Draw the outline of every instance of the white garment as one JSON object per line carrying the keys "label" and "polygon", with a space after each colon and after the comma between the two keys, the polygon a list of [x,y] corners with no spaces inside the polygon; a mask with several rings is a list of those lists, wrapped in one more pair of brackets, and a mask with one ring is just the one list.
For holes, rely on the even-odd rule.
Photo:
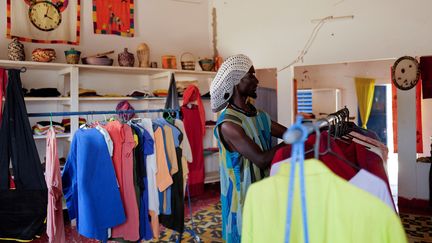
{"label": "white garment", "polygon": [[288,159],[275,163],[271,166],[270,175],[271,176],[273,176],[277,174],[280,168],[283,163],[289,163],[291,162],[291,158],[288,158]]}
{"label": "white garment", "polygon": [[176,119],[174,123],[176,127],[180,129],[180,130],[183,134],[183,139],[181,145],[180,143],[180,147],[182,150],[182,156],[181,161],[182,161],[183,181],[183,188],[184,196],[186,192],[186,188],[188,177],[189,171],[188,167],[187,162],[192,163],[193,158],[192,153],[192,152],[188,138],[184,128],[184,125],[182,121],[178,119]]}
{"label": "white garment", "polygon": [[391,195],[388,189],[386,184],[383,180],[367,171],[363,169],[362,169],[352,178],[351,178],[349,182],[353,185],[357,186],[359,188],[364,190],[377,197],[381,200],[391,208],[394,209],[394,208]]}
{"label": "white garment", "polygon": [[[147,155],[146,160],[146,167],[148,186],[149,206],[149,210],[154,211],[158,216],[159,214],[159,198],[157,186],[156,181],[157,166],[156,159],[156,146],[155,148],[156,143],[154,143],[154,153],[150,155]],[[141,122],[138,124],[140,125],[148,132],[153,140],[154,140],[154,133],[151,119],[145,118],[143,118]]]}
{"label": "white garment", "polygon": [[111,139],[109,134],[107,130],[99,125],[98,124],[95,128],[104,136],[105,141],[107,145],[107,147],[111,158],[113,155],[113,148],[114,150],[113,141]]}

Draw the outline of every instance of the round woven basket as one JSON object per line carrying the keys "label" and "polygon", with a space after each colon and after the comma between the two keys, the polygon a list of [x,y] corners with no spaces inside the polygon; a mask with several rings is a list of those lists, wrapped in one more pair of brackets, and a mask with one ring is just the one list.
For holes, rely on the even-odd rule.
{"label": "round woven basket", "polygon": [[[192,53],[188,52],[186,52],[182,54],[180,59],[181,63],[181,66],[183,70],[195,70],[195,58]],[[190,58],[188,59],[184,59],[185,56],[187,56]]]}

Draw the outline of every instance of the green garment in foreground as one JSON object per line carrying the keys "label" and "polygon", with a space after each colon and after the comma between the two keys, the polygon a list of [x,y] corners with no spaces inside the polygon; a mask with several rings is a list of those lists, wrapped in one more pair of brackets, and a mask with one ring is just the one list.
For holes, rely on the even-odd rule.
{"label": "green garment in foreground", "polygon": [[[305,180],[309,235],[310,243],[406,243],[407,239],[399,218],[393,210],[374,196],[352,185],[329,170],[322,162],[313,159],[305,161]],[[288,162],[281,166],[278,174],[255,183],[250,186],[247,193],[243,214],[242,243],[270,242],[275,243],[284,242],[290,165]],[[294,188],[295,188],[290,242],[304,243],[299,187],[299,178],[297,169]]]}

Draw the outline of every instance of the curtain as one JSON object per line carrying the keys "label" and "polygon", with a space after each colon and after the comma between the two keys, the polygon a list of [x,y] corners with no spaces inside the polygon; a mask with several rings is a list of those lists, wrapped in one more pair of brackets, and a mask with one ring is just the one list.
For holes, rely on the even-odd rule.
{"label": "curtain", "polygon": [[375,81],[374,79],[360,78],[355,78],[355,82],[357,98],[360,114],[361,119],[362,123],[362,127],[366,129],[366,125],[368,121],[370,114],[372,106],[374,93]]}

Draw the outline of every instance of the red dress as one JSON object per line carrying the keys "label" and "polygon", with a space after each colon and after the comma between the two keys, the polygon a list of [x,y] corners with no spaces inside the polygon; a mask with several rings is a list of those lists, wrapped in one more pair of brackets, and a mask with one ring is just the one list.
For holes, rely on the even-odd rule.
{"label": "red dress", "polygon": [[203,133],[201,128],[202,126],[201,122],[200,113],[197,105],[193,105],[189,109],[186,104],[181,107],[181,112],[182,112],[185,131],[189,140],[192,152],[193,159],[192,163],[188,163],[189,174],[188,185],[189,183],[190,196],[194,196],[202,194],[204,191],[204,178],[205,174],[204,167],[203,140]]}

